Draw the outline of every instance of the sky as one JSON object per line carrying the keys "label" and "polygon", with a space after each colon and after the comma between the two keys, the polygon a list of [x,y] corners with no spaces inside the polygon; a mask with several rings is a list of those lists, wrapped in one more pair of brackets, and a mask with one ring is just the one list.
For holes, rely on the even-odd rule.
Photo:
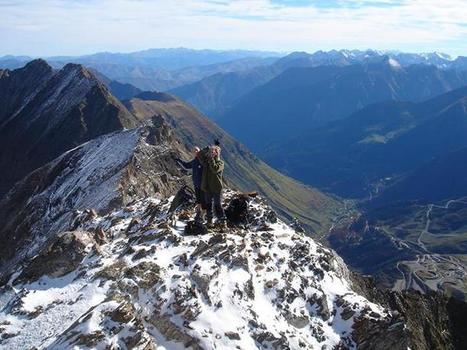
{"label": "sky", "polygon": [[32,56],[79,55],[105,51],[112,52],[132,52],[150,48],[181,47],[193,48],[266,50],[283,52],[340,49],[363,49],[396,50],[408,52],[445,52],[454,56],[467,54],[467,0],[232,0],[0,0],[0,55],[28,55]]}

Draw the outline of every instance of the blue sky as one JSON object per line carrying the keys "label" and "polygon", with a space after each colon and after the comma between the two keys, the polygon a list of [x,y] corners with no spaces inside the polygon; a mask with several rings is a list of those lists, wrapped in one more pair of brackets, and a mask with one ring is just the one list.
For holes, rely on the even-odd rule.
{"label": "blue sky", "polygon": [[88,54],[100,51],[127,52],[157,47],[188,47],[192,48],[272,50],[286,52],[299,50],[308,51],[339,49],[374,49],[419,52],[443,51],[453,55],[467,55],[467,0],[249,0],[0,0],[0,55],[10,54],[39,56]]}

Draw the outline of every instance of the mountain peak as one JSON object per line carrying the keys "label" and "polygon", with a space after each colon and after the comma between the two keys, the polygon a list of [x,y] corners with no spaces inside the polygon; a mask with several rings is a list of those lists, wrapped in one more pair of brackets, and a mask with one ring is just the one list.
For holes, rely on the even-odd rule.
{"label": "mountain peak", "polygon": [[153,91],[145,91],[141,93],[134,97],[142,100],[150,100],[154,101],[167,102],[174,101],[177,99],[176,98],[169,94],[161,92]]}
{"label": "mountain peak", "polygon": [[367,58],[365,62],[365,63],[368,67],[372,67],[378,69],[388,69],[388,68],[395,71],[403,69],[403,68],[399,61],[393,57],[389,55],[385,55],[381,56],[372,56]]}
{"label": "mountain peak", "polygon": [[137,126],[136,120],[117,99],[112,96],[104,85],[89,71],[81,65],[69,64],[55,73],[45,60],[34,60],[24,67],[10,72],[8,77],[3,77],[0,86],[0,93],[4,99],[0,101],[0,147],[20,147],[22,151],[21,155],[13,155],[14,152],[7,152],[8,156],[1,157],[0,164],[0,195],[10,189],[11,185],[26,175],[64,152],[100,135],[125,128]]}
{"label": "mountain peak", "polygon": [[24,67],[24,69],[37,69],[44,70],[44,69],[48,70],[52,70],[52,68],[48,63],[47,61],[41,58],[37,58],[39,59],[35,59],[27,63]]}
{"label": "mountain peak", "polygon": [[85,77],[85,78],[94,80],[95,82],[99,81],[92,71],[89,70],[81,64],[69,63],[63,67],[61,71],[62,71],[67,74],[75,74],[79,76]]}

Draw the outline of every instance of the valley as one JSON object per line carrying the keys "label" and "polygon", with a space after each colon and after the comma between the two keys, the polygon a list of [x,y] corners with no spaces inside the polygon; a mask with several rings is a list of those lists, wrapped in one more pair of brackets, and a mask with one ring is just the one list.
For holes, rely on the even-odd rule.
{"label": "valley", "polygon": [[[426,223],[424,228],[420,233],[417,239],[417,244],[426,254],[418,255],[416,261],[402,261],[397,263],[397,267],[403,278],[395,282],[394,289],[401,290],[410,288],[424,292],[428,289],[435,290],[442,290],[461,299],[466,300],[467,296],[467,270],[466,266],[467,258],[467,254],[460,254],[464,250],[459,247],[459,253],[445,254],[432,252],[433,249],[439,249],[440,244],[445,246],[449,244],[446,242],[452,241],[448,246],[463,244],[467,244],[467,219],[464,223],[464,228],[459,232],[452,231],[450,227],[445,225],[452,225],[452,222],[446,222],[445,217],[454,215],[460,211],[466,212],[467,208],[467,198],[450,200],[444,205],[429,204],[426,213]],[[456,209],[450,209],[451,206],[456,206]],[[431,232],[433,229],[436,233]]]}
{"label": "valley", "polygon": [[[438,203],[423,205],[412,203],[399,204],[373,210],[364,213],[357,219],[348,219],[345,225],[341,224],[341,229],[332,228],[330,238],[331,246],[341,253],[349,264],[365,273],[376,274],[378,282],[387,287],[396,290],[414,289],[425,293],[429,290],[441,290],[462,300],[467,300],[467,270],[466,266],[467,222],[467,198],[463,197],[442,203]],[[355,251],[359,254],[364,254],[368,257],[362,261],[354,257]],[[366,265],[368,260],[372,260],[373,268]],[[388,249],[393,254],[385,254]],[[340,231],[343,235],[337,240]],[[345,227],[349,227],[348,234]]]}

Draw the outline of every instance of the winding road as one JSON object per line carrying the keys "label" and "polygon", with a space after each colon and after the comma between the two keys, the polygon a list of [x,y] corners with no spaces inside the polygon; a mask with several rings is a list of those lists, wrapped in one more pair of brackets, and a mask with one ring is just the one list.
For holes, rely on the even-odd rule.
{"label": "winding road", "polygon": [[[464,263],[453,256],[445,256],[435,253],[430,252],[423,241],[424,235],[433,234],[429,231],[431,223],[431,215],[434,208],[444,209],[447,210],[454,203],[459,203],[467,205],[467,201],[463,199],[450,200],[444,205],[429,204],[425,215],[426,219],[425,227],[418,236],[416,245],[422,250],[423,254],[417,255],[417,260],[413,261],[401,261],[397,263],[396,268],[401,274],[402,278],[397,280],[394,285],[393,289],[398,290],[413,288],[422,292],[426,292],[429,288],[436,290],[442,288],[444,283],[454,283],[459,280],[465,280],[467,273],[466,267]],[[425,274],[425,279],[420,278],[417,272]],[[438,268],[439,263],[444,265],[442,270]],[[400,267],[402,265],[406,266],[406,271]]]}

